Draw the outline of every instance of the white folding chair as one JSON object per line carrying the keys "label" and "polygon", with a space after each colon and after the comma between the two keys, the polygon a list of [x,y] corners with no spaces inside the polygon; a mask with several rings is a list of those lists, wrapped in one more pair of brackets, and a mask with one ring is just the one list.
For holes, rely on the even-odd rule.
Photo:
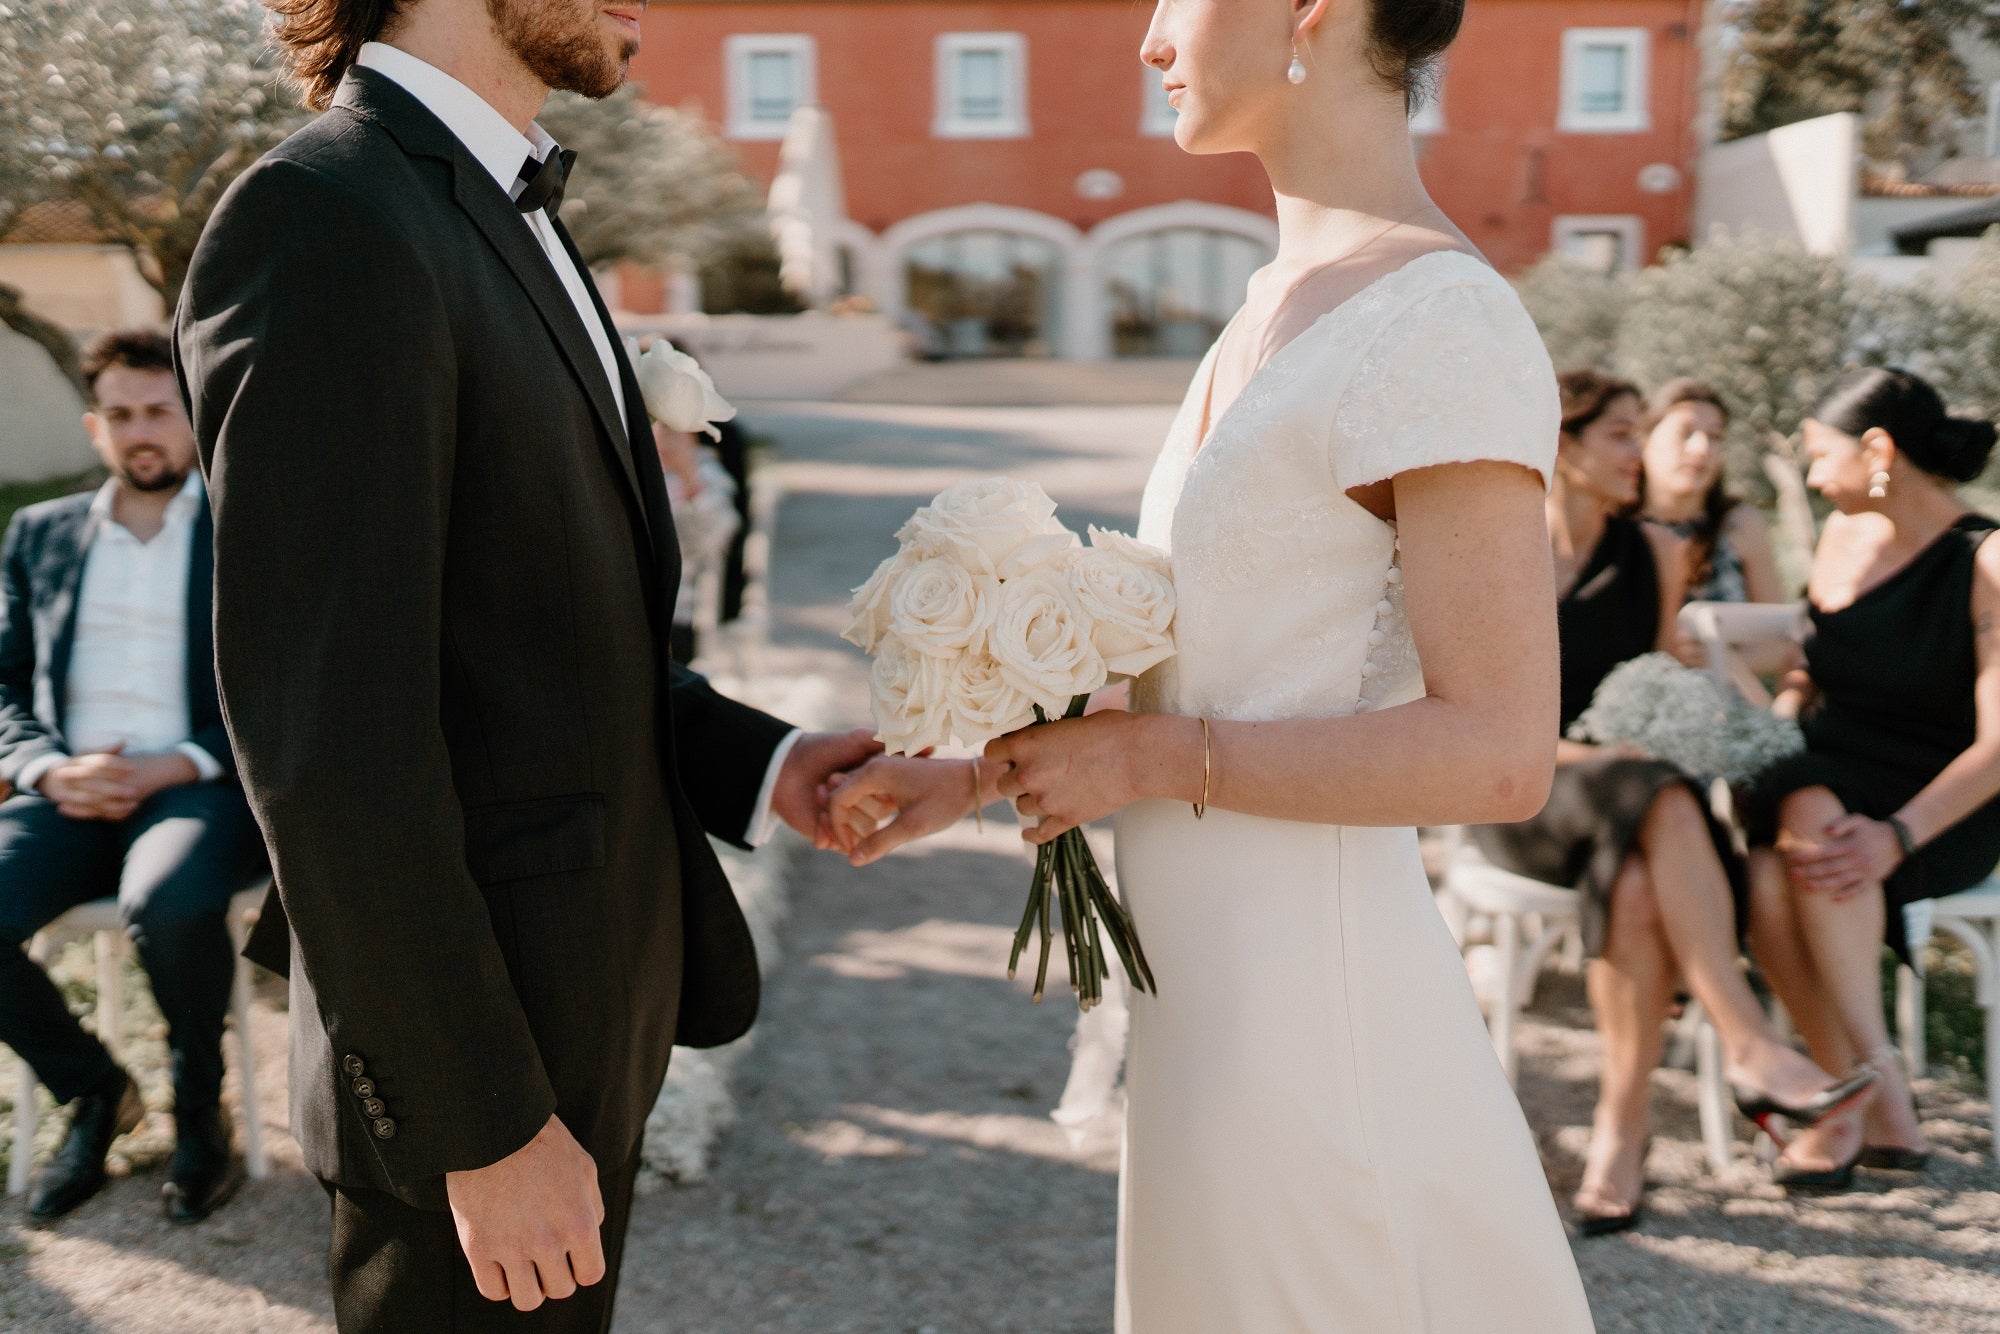
{"label": "white folding chair", "polygon": [[[122,965],[130,944],[114,898],[82,904],[43,929],[30,944],[29,956],[39,964],[46,962],[59,941],[88,934],[94,937],[97,983],[96,1034],[115,1057],[121,1057],[123,1000]],[[236,956],[230,1013],[237,1040],[247,1167],[251,1178],[265,1178],[269,1170],[257,1105],[257,1078],[254,1045],[249,1025],[250,965],[240,954],[247,931],[268,889],[268,882],[233,896],[228,919]],[[14,1136],[7,1186],[9,1196],[25,1193],[30,1179],[38,1117],[36,1076],[25,1060],[18,1060],[14,1113]]]}
{"label": "white folding chair", "polygon": [[[1509,1083],[1516,1081],[1518,1062],[1515,1037],[1519,1015],[1530,1005],[1539,973],[1558,949],[1567,945],[1580,960],[1579,891],[1508,872],[1487,860],[1460,829],[1446,831],[1452,843],[1439,889],[1440,908],[1463,948],[1473,942],[1477,926],[1483,923],[1491,935],[1496,964],[1480,995],[1494,1046]],[[1705,1154],[1713,1170],[1721,1172],[1733,1161],[1733,1103],[1724,1077],[1719,1036],[1697,1003],[1691,1003],[1684,1021],[1695,1045],[1698,1109]]]}

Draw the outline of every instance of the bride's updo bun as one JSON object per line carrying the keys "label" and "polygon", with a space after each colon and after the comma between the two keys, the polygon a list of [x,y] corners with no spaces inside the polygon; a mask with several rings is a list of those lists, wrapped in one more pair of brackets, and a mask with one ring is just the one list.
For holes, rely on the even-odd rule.
{"label": "bride's updo bun", "polygon": [[1429,97],[1437,60],[1458,36],[1465,10],[1465,0],[1370,0],[1371,31],[1369,57],[1374,70],[1388,84],[1402,91],[1412,111]]}
{"label": "bride's updo bun", "polygon": [[1996,428],[1990,421],[1950,416],[1938,391],[1920,377],[1902,368],[1853,368],[1841,376],[1811,415],[1824,424],[1856,438],[1877,427],[1888,434],[1904,457],[1922,471],[1951,483],[1975,481],[1984,471],[1996,445]]}

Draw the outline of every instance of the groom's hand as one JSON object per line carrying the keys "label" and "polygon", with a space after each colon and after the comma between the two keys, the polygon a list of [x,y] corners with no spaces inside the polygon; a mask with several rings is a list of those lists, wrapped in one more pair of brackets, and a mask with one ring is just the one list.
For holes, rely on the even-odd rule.
{"label": "groom's hand", "polygon": [[882,752],[883,746],[867,728],[843,732],[812,733],[801,737],[788,754],[772,791],[772,810],[792,828],[824,850],[831,845],[823,792],[832,776],[853,769]]}
{"label": "groom's hand", "polygon": [[459,1238],[481,1295],[493,1301],[510,1301],[521,1312],[533,1311],[547,1299],[562,1299],[602,1280],[607,1272],[600,1232],[605,1216],[595,1162],[553,1115],[534,1139],[510,1156],[481,1169],[446,1173],[447,1195]]}

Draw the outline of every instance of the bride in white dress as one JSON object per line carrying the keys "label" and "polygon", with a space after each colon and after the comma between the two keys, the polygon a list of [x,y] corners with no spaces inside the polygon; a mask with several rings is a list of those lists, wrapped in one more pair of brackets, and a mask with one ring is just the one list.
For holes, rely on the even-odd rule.
{"label": "bride in white dress", "polygon": [[[1179,656],[1137,684],[1133,708],[1033,729],[990,746],[983,775],[1032,822],[1031,842],[1117,810],[1117,872],[1159,982],[1159,995],[1133,997],[1119,1243],[1118,1329],[1135,1334],[1276,1334],[1280,1331],[1583,1331],[1591,1315],[1526,1122],[1494,1059],[1455,947],[1430,898],[1413,825],[1522,820],[1540,808],[1550,782],[1557,704],[1553,579],[1542,508],[1559,432],[1556,384],[1538,335],[1512,291],[1427,199],[1407,131],[1408,90],[1455,33],[1463,0],[1161,0],[1142,55],[1166,80],[1187,150],[1256,152],[1278,192],[1280,252],[1196,375],[1146,490],[1139,536],[1173,554]],[[862,861],[965,812],[965,768],[938,775],[920,761],[880,761],[835,794],[835,811],[897,806],[901,816],[855,850]]]}

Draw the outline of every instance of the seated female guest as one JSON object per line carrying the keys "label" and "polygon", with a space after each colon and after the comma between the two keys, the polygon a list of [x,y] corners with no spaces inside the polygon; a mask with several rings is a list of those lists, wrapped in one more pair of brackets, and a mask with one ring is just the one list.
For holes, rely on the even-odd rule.
{"label": "seated female guest", "polygon": [[2000,543],[1985,541],[1997,524],[1963,504],[1953,487],[1980,475],[1996,442],[1993,424],[1950,417],[1933,388],[1905,370],[1868,369],[1843,377],[1803,428],[1811,485],[1835,505],[1815,554],[1808,590],[1811,625],[1805,672],[1780,698],[1780,708],[1801,709],[1809,750],[1760,779],[1752,811],[1757,842],[1776,845],[1754,856],[1753,951],[1821,1064],[1831,1069],[1872,1068],[1881,1080],[1865,1115],[1826,1121],[1791,1142],[1777,1176],[1792,1189],[1844,1189],[1856,1165],[1920,1170],[1929,1153],[1880,1003],[1880,952],[1884,942],[1907,960],[1918,943],[1905,939],[1904,905],[1966,889],[1993,873],[2000,849]]}
{"label": "seated female guest", "polygon": [[1756,508],[1731,496],[1723,477],[1723,441],[1731,418],[1715,389],[1697,380],[1679,377],[1661,386],[1648,401],[1644,464],[1645,518],[1668,529],[1683,540],[1688,579],[1687,601],[1776,602],[1785,599],[1767,524]]}
{"label": "seated female guest", "polygon": [[[1706,1007],[1721,1034],[1728,1071],[1752,1115],[1779,1104],[1804,1122],[1828,1115],[1866,1090],[1870,1075],[1840,1083],[1778,1040],[1739,968],[1738,927],[1745,890],[1727,837],[1711,820],[1693,783],[1675,767],[1637,755],[1561,740],[1552,798],[1539,817],[1519,824],[1484,826],[1474,832],[1483,853],[1506,870],[1580,890],[1584,945],[1592,957],[1587,982],[1603,1048],[1600,1096],[1583,1180],[1576,1199],[1580,1231],[1593,1235],[1630,1227],[1639,1219],[1649,1120],[1647,1083],[1662,1054],[1663,1026],[1681,978]],[[1629,518],[1642,490],[1641,402],[1636,388],[1592,370],[1562,376],[1562,434],[1547,512],[1558,575],[1562,723],[1566,729],[1585,709],[1598,685],[1618,663],[1673,644],[1685,580],[1678,538]]]}

